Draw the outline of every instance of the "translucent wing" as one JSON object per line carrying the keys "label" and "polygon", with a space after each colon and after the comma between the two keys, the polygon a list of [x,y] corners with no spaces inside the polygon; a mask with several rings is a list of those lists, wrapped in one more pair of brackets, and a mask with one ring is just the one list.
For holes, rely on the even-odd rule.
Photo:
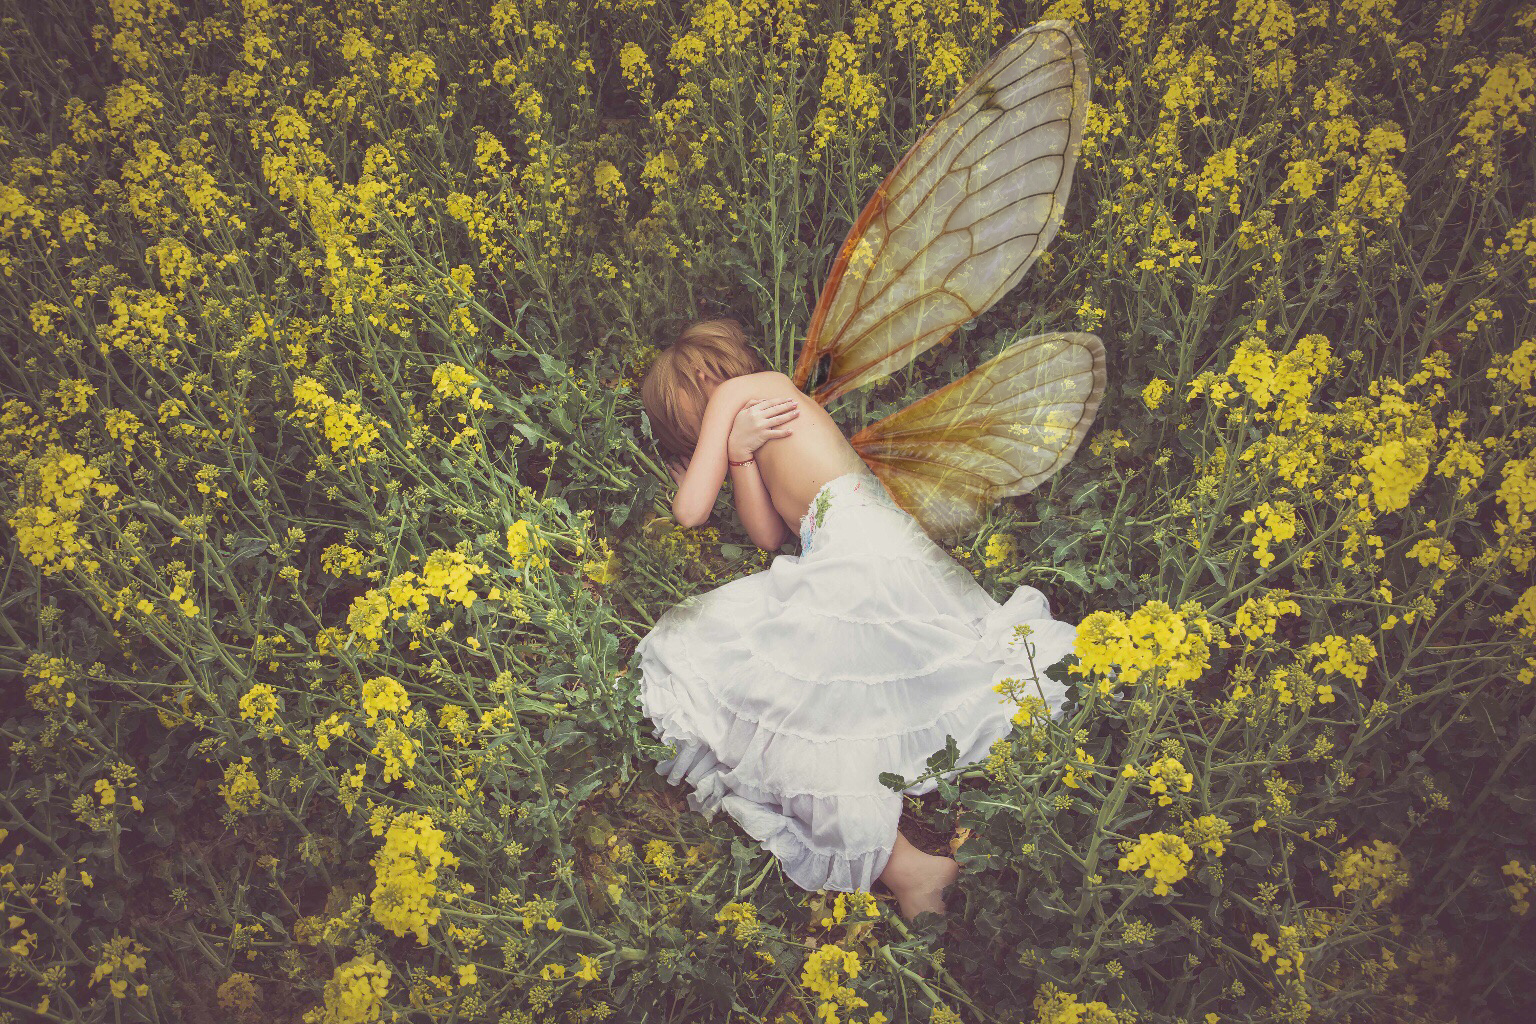
{"label": "translucent wing", "polygon": [[1084,49],[1070,23],[1053,19],[1025,29],[1000,48],[882,182],[847,236],[817,303],[793,379],[803,389],[817,361],[831,354],[830,378],[811,396],[824,405],[843,393],[888,376],[983,312],[1014,286],[1057,232],[1070,188],[1089,100],[1090,79]]}
{"label": "translucent wing", "polygon": [[948,540],[975,531],[985,510],[999,498],[1028,493],[1070,461],[1095,418],[1106,382],[1104,346],[1096,335],[1078,332],[1056,332],[1023,338],[963,377],[858,432],[850,442],[900,505],[914,516],[934,539]]}

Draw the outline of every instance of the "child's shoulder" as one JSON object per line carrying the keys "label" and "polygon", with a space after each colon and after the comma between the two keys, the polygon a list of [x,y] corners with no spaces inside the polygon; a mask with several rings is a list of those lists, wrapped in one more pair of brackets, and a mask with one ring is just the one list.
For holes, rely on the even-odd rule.
{"label": "child's shoulder", "polygon": [[763,383],[768,382],[780,382],[793,386],[792,378],[788,375],[776,370],[768,370],[740,375],[735,379],[741,381],[747,381]]}
{"label": "child's shoulder", "polygon": [[739,375],[731,378],[721,387],[729,387],[731,394],[743,397],[765,397],[793,392],[798,393],[790,376],[775,370],[769,370]]}

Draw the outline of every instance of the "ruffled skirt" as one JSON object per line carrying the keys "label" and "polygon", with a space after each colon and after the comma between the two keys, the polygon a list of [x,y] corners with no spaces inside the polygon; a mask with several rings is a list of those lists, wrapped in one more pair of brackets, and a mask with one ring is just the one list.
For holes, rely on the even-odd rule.
{"label": "ruffled skirt", "polygon": [[[689,782],[688,806],[711,820],[721,808],[780,862],[787,876],[804,890],[867,891],[884,869],[896,838],[903,796],[878,782],[882,771],[913,778],[927,771],[926,761],[953,736],[961,752],[954,771],[985,758],[993,742],[1009,733],[1016,706],[993,689],[1006,676],[1038,681],[1051,714],[1061,712],[1066,688],[1044,676],[1044,669],[1072,652],[1077,627],[1052,618],[1046,598],[1034,587],[1020,586],[1001,606],[893,500],[874,474],[864,468],[834,478],[820,489],[801,525],[801,555],[777,555],[769,568],[690,598],[667,611],[638,645],[641,705],[659,740],[677,751],[656,767],[673,785]],[[1020,622],[1032,625],[1033,660],[1012,633]],[[936,778],[903,790],[914,797],[936,789]]]}

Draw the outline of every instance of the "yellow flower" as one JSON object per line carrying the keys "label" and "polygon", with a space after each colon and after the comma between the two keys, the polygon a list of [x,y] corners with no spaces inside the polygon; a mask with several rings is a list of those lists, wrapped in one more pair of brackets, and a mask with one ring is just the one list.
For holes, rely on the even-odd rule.
{"label": "yellow flower", "polygon": [[731,925],[734,938],[745,943],[751,941],[759,932],[760,927],[755,906],[749,902],[729,902],[715,914],[715,920],[721,924],[716,933],[721,935],[726,931],[727,925]]}
{"label": "yellow flower", "polygon": [[1166,895],[1171,891],[1170,886],[1186,876],[1187,870],[1185,866],[1193,857],[1193,852],[1181,837],[1162,832],[1141,835],[1130,853],[1118,861],[1119,870],[1134,872],[1145,866],[1145,877],[1155,880],[1154,893],[1158,895]]}
{"label": "yellow flower", "polygon": [[1177,758],[1162,757],[1152,763],[1148,770],[1149,776],[1148,785],[1150,793],[1158,796],[1159,806],[1166,806],[1172,803],[1172,798],[1168,796],[1170,782],[1176,783],[1182,792],[1190,792],[1192,788],[1193,776]]}
{"label": "yellow flower", "polygon": [[856,994],[852,988],[841,984],[841,976],[844,972],[850,980],[860,972],[860,961],[857,952],[843,949],[834,944],[823,944],[807,957],[801,976],[802,986],[820,998],[816,1016],[830,1024],[837,1020],[837,1011],[858,1009],[869,1004]]}
{"label": "yellow flower", "polygon": [[610,584],[620,577],[620,560],[618,554],[612,550],[606,538],[599,538],[598,543],[604,558],[585,561],[582,566],[584,574],[595,583]]}
{"label": "yellow flower", "polygon": [[[1097,611],[1087,615],[1077,628],[1074,651],[1079,663],[1068,668],[1072,674],[1114,674],[1117,681],[1133,685],[1146,673],[1161,668],[1160,684],[1171,689],[1199,678],[1210,663],[1210,642],[1219,635],[1196,603],[1188,602],[1176,611],[1162,601],[1150,601],[1127,617],[1123,612]],[[1099,686],[1107,694],[1112,684],[1108,679]]]}
{"label": "yellow flower", "polygon": [[1360,459],[1360,466],[1367,471],[1376,505],[1383,512],[1398,511],[1406,507],[1411,493],[1426,476],[1429,469],[1429,459],[1424,447],[1415,440],[1398,438],[1370,448]]}
{"label": "yellow flower", "polygon": [[230,810],[237,814],[242,814],[258,805],[261,800],[261,790],[257,777],[248,767],[251,758],[245,755],[239,764],[230,764],[225,768],[223,784],[218,789],[224,797]]}
{"label": "yellow flower", "polygon": [[674,869],[676,865],[676,857],[672,845],[663,839],[654,839],[647,842],[644,849],[646,862],[655,866],[663,879],[669,881],[676,880],[676,875]]}
{"label": "yellow flower", "polygon": [[1358,891],[1371,898],[1372,906],[1378,907],[1399,895],[1408,885],[1409,877],[1401,858],[1401,852],[1395,844],[1374,839],[1370,844],[1340,851],[1331,870],[1337,882],[1333,887],[1333,895],[1338,896],[1346,890]]}
{"label": "yellow flower", "polygon": [[997,533],[990,536],[985,547],[984,564],[988,567],[996,567],[1013,558],[1016,551],[1016,542],[1012,536],[1004,533]]}
{"label": "yellow flower", "polygon": [[256,684],[240,698],[239,705],[242,719],[259,721],[264,724],[271,723],[276,714],[278,707],[275,688],[269,684]]}
{"label": "yellow flower", "polygon": [[392,975],[389,965],[369,951],[336,968],[331,979],[326,983],[323,994],[323,1008],[305,1015],[307,1024],[365,1024],[379,1019]]}
{"label": "yellow flower", "polygon": [[549,559],[535,553],[535,549],[542,551],[550,547],[549,542],[542,537],[534,526],[525,520],[520,520],[507,529],[507,549],[513,565],[516,569],[549,567]]}
{"label": "yellow flower", "polygon": [[[419,945],[427,944],[427,927],[437,922],[441,912],[432,902],[438,891],[436,885],[439,869],[457,866],[459,859],[442,847],[445,832],[433,827],[431,816],[420,812],[408,812],[397,817],[388,827],[384,845],[371,861],[376,873],[376,883],[372,893],[372,913],[375,920],[398,937],[414,931]],[[375,823],[372,827],[375,836],[383,830],[382,824]]]}
{"label": "yellow flower", "polygon": [[1117,1018],[1103,1001],[1080,1002],[1076,996],[1061,989],[1051,982],[1044,982],[1033,1000],[1033,1007],[1036,1011],[1035,1024],[1115,1024]]}
{"label": "yellow flower", "polygon": [[1241,522],[1252,524],[1261,516],[1265,523],[1256,530],[1253,538],[1255,557],[1261,566],[1266,567],[1274,561],[1275,555],[1268,547],[1272,540],[1290,540],[1296,535],[1298,525],[1294,506],[1287,501],[1263,502],[1256,510],[1250,509],[1243,511]]}

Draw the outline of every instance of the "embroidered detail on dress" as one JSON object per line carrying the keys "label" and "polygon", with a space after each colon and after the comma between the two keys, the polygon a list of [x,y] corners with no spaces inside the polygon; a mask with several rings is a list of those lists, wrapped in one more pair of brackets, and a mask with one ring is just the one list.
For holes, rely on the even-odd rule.
{"label": "embroidered detail on dress", "polygon": [[816,530],[824,524],[833,499],[833,485],[847,478],[853,478],[853,485],[848,489],[850,493],[863,490],[862,485],[867,479],[876,485],[865,493],[866,497],[862,499],[891,509],[900,510],[884,486],[870,469],[864,468],[849,471],[833,478],[825,483],[818,489],[810,507],[802,518],[800,533],[802,555],[809,551]]}

